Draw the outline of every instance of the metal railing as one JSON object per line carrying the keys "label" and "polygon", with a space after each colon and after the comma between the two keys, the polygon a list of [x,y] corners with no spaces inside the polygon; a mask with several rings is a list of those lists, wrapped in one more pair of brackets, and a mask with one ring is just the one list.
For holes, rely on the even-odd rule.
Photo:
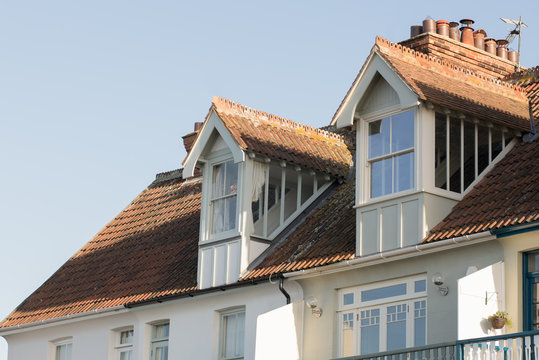
{"label": "metal railing", "polygon": [[539,331],[536,330],[481,338],[461,340],[456,342],[457,354],[458,360],[539,360]]}
{"label": "metal railing", "polygon": [[495,336],[478,338],[473,339],[459,340],[455,342],[443,343],[383,352],[352,356],[339,358],[334,360],[539,360],[539,330]]}
{"label": "metal railing", "polygon": [[443,343],[396,350],[369,354],[338,358],[333,360],[457,360],[456,355],[456,349],[455,342],[450,343]]}

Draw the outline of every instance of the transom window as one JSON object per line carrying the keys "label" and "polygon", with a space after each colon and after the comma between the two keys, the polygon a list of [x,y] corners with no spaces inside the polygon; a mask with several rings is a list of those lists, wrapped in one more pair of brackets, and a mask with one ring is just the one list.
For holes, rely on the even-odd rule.
{"label": "transom window", "polygon": [[502,152],[512,139],[512,135],[508,132],[496,127],[490,127],[445,114],[436,112],[435,117],[435,187],[458,193],[464,192],[495,158]]}
{"label": "transom window", "polygon": [[339,290],[340,303],[338,312],[340,344],[340,356],[351,356],[359,354],[366,354],[399,349],[407,347],[426,345],[426,311],[427,307],[426,290],[426,280],[424,276],[415,277],[353,288]]}
{"label": "transom window", "polygon": [[116,360],[132,360],[133,356],[133,349],[134,329],[130,329],[117,332],[115,349],[116,351]]}
{"label": "transom window", "polygon": [[368,160],[371,168],[370,175],[370,197],[373,198],[393,193],[411,189],[414,187],[414,116],[415,112],[411,110],[368,123]]}
{"label": "transom window", "polygon": [[213,166],[212,177],[212,192],[211,196],[212,218],[212,224],[211,233],[214,234],[236,229],[236,215],[237,197],[238,175],[238,165],[231,160]]}
{"label": "transom window", "polygon": [[238,309],[234,310],[228,311],[221,313],[220,336],[220,360],[239,360],[244,358],[244,348],[245,326],[245,309]]}

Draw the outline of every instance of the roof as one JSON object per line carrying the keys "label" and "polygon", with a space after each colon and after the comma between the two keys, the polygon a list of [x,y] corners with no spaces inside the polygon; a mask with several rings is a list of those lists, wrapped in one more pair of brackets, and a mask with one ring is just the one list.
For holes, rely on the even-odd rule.
{"label": "roof", "polygon": [[520,142],[499,162],[495,166],[461,201],[456,204],[449,215],[440,223],[433,228],[423,242],[430,242],[487,231],[492,231],[498,229],[515,225],[521,225],[539,221],[539,140],[531,143]]}
{"label": "roof", "polygon": [[529,130],[529,109],[526,91],[521,87],[495,78],[473,73],[468,69],[459,67],[443,59],[422,53],[379,37],[376,37],[376,45],[378,52],[403,80],[420,98],[457,111],[502,125],[522,130]]}
{"label": "roof", "polygon": [[8,327],[81,313],[195,290],[196,285],[201,191],[201,177],[184,180],[180,170],[158,175],[156,180],[130,203],[127,207],[74,255],[41,286],[22,303],[0,324],[0,328]]}
{"label": "roof", "polygon": [[[529,114],[527,93],[525,89],[518,84],[481,74],[477,74],[466,68],[460,67],[445,59],[413,50],[405,46],[377,37],[370,58],[374,52],[379,55],[410,89],[422,100],[431,102],[465,114],[515,129],[524,130],[529,130]],[[368,61],[367,60],[336,112],[332,122],[334,122],[358,83]]]}
{"label": "roof", "polygon": [[288,120],[275,115],[249,108],[224,98],[214,97],[210,111],[214,110],[241,149],[264,155],[273,159],[284,160],[290,163],[342,178],[346,177],[352,164],[352,154],[349,150],[344,137],[333,132],[312,127]]}
{"label": "roof", "polygon": [[284,241],[272,245],[263,261],[244,277],[245,280],[267,277],[271,275],[300,270],[326,265],[354,258],[355,254],[356,231],[354,202],[355,180],[349,181],[338,186],[334,193],[328,196],[319,207],[309,214],[301,224]]}

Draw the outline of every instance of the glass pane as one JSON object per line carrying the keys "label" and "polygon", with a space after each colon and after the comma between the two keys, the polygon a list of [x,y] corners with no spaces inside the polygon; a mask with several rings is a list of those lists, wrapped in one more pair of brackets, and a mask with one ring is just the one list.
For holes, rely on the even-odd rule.
{"label": "glass pane", "polygon": [[478,133],[478,175],[488,166],[489,162],[489,130],[486,126],[477,125]]}
{"label": "glass pane", "polygon": [[212,182],[213,186],[212,193],[212,197],[215,198],[220,197],[224,195],[224,187],[225,175],[224,164],[218,164],[213,167],[213,175]]}
{"label": "glass pane", "polygon": [[169,334],[169,324],[161,324],[159,325],[155,325],[154,327],[155,331],[155,335],[154,338],[168,338]]}
{"label": "glass pane", "polygon": [[403,284],[399,284],[370,290],[362,291],[361,294],[361,300],[362,302],[375,300],[392,297],[396,296],[405,295],[407,291],[407,287],[405,283]]}
{"label": "glass pane", "polygon": [[343,305],[350,305],[354,303],[354,295],[353,293],[343,294]]}
{"label": "glass pane", "polygon": [[500,153],[503,149],[502,132],[499,128],[492,128],[491,130],[492,144],[492,155],[491,160],[495,159]]}
{"label": "glass pane", "polygon": [[122,331],[120,337],[120,344],[129,344],[133,343],[133,336],[134,332],[133,330],[129,330],[127,331]]}
{"label": "glass pane", "polygon": [[[532,322],[534,324],[539,324],[539,304],[535,304],[533,305]],[[534,285],[536,285],[535,283]]]}
{"label": "glass pane", "polygon": [[506,147],[513,138],[514,138],[513,134],[509,133],[510,132],[505,132],[504,136],[505,142]]}
{"label": "glass pane", "polygon": [[285,199],[284,220],[288,219],[297,209],[298,183],[298,174],[295,170],[290,168],[286,168],[286,178]]}
{"label": "glass pane", "polygon": [[456,192],[461,193],[461,119],[451,117],[450,120],[450,191]]}
{"label": "glass pane", "polygon": [[120,354],[120,360],[132,360],[132,355],[133,351],[132,350],[128,350],[126,351],[122,351]]}
{"label": "glass pane", "polygon": [[368,138],[369,154],[368,152],[369,159],[383,155],[389,154],[390,150],[390,118],[383,118],[385,119],[374,121],[369,124],[369,140]]}
{"label": "glass pane", "polygon": [[391,151],[394,152],[406,149],[413,148],[414,144],[414,111],[409,111],[392,116],[392,130]]}
{"label": "glass pane", "polygon": [[233,315],[228,315],[223,317],[223,327],[224,331],[223,338],[223,357],[230,357],[235,355],[235,336],[237,323],[237,319],[235,314],[231,314]]}
{"label": "glass pane", "polygon": [[354,320],[354,313],[344,313],[343,316],[343,320],[342,343],[342,350],[343,356],[350,356],[355,355],[354,344],[354,333],[353,329],[354,323],[353,318]]}
{"label": "glass pane", "polygon": [[372,163],[371,180],[371,198],[377,197],[391,193],[392,181],[391,177],[392,171],[392,158],[378,161]]}
{"label": "glass pane", "polygon": [[226,161],[228,162],[224,163],[225,167],[225,188],[224,190],[225,194],[233,194],[237,193],[237,183],[238,169],[238,165],[232,161]]}
{"label": "glass pane", "polygon": [[414,282],[414,292],[422,292],[426,291],[426,280],[420,280]]}
{"label": "glass pane", "polygon": [[533,254],[528,254],[527,261],[528,259],[528,272],[539,272],[539,253],[531,253]]}
{"label": "glass pane", "polygon": [[404,348],[406,347],[406,324],[407,304],[398,304],[400,305],[387,306],[387,351],[392,350]]}
{"label": "glass pane", "polygon": [[301,204],[303,204],[313,195],[314,187],[314,176],[310,175],[307,173],[303,173],[302,176],[302,181],[301,200]]}
{"label": "glass pane", "polygon": [[475,126],[473,123],[464,121],[464,189],[468,188],[468,187],[475,179]]}
{"label": "glass pane", "polygon": [[217,233],[230,230],[235,228],[236,210],[236,196],[231,197],[213,201],[213,224],[212,233]]}
{"label": "glass pane", "polygon": [[166,344],[156,344],[154,348],[153,356],[152,360],[167,360],[168,358],[168,343]]}
{"label": "glass pane", "polygon": [[421,300],[423,301],[418,301],[414,302],[414,346],[421,346],[426,344],[426,300]]}
{"label": "glass pane", "polygon": [[533,283],[532,294],[532,302],[536,303],[539,302],[539,284],[535,283],[534,285]]}
{"label": "glass pane", "polygon": [[361,311],[360,324],[360,330],[361,354],[375,353],[379,351],[380,335],[380,321],[379,317],[380,313],[378,309],[369,310]]}
{"label": "glass pane", "polygon": [[242,312],[237,314],[237,323],[236,344],[236,355],[238,356],[242,356],[244,352],[244,332],[245,318],[245,314],[246,313]]}
{"label": "glass pane", "polygon": [[435,186],[443,189],[447,189],[447,175],[446,170],[447,162],[447,126],[446,115],[440,113],[436,113],[435,118]]}
{"label": "glass pane", "polygon": [[412,189],[414,185],[414,152],[403,154],[395,157],[394,162],[395,167],[394,190],[396,192]]}

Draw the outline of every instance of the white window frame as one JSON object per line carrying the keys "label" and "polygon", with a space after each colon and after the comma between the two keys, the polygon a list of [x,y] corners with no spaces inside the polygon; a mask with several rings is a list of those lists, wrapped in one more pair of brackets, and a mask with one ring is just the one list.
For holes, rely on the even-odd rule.
{"label": "white window frame", "polygon": [[66,352],[69,347],[70,349],[69,354],[71,355],[64,360],[70,360],[73,358],[72,354],[73,344],[73,340],[74,339],[70,338],[65,340],[57,341],[53,342],[54,351],[54,355],[53,360],[57,360],[61,359],[60,354],[61,348],[65,346],[66,350]]}
{"label": "white window frame", "polygon": [[[223,151],[217,151],[209,156],[205,168],[204,175],[205,181],[203,192],[203,204],[207,204],[200,215],[205,218],[204,222],[205,228],[203,232],[204,236],[201,240],[201,243],[217,241],[233,237],[239,235],[239,216],[241,201],[240,190],[241,192],[241,176],[243,169],[242,163],[236,163],[238,168],[237,179],[237,189],[235,194],[229,194],[218,198],[214,198],[213,193],[213,177],[214,167],[218,165],[223,164],[229,161],[234,161],[231,153],[227,150]],[[225,198],[236,197],[236,202],[235,225],[233,229],[226,230],[221,232],[213,233],[213,213],[214,215],[213,203],[218,200],[225,199]]]}
{"label": "white window frame", "polygon": [[[344,323],[343,316],[346,314],[353,314],[353,341],[354,355],[365,355],[360,353],[361,347],[361,342],[359,330],[360,326],[360,315],[362,311],[379,309],[379,333],[380,335],[379,352],[387,350],[387,307],[394,305],[406,304],[408,314],[406,321],[406,333],[410,335],[406,339],[406,347],[414,347],[414,303],[420,301],[425,301],[428,309],[426,275],[422,275],[405,278],[397,279],[338,290],[338,308],[337,312],[338,334],[338,355],[343,357],[343,343],[344,339],[343,332],[343,327]],[[361,302],[361,292],[376,289],[383,288],[400,284],[406,284],[407,291],[405,295],[391,296],[369,301]],[[425,281],[425,291],[415,292],[415,281]],[[352,293],[354,300],[352,304],[344,305],[344,296]],[[426,320],[425,327],[425,337],[428,333],[428,324]],[[426,337],[424,342],[427,343]]]}
{"label": "white window frame", "polygon": [[[134,340],[134,331],[133,327],[129,327],[115,330],[115,346],[114,344],[115,359],[120,360],[122,353],[126,353],[130,352],[133,358]],[[131,342],[122,344],[121,341],[121,337],[124,332],[132,332]]]}
{"label": "white window frame", "polygon": [[[365,205],[414,193],[417,189],[418,185],[418,139],[419,117],[421,112],[419,106],[414,106],[403,109],[396,108],[380,111],[365,115],[360,117],[358,136],[357,140],[359,145],[358,150],[360,159],[358,160],[362,166],[358,167],[358,172],[356,177],[362,186],[358,199],[358,204]],[[397,115],[409,111],[413,112],[413,122],[414,126],[413,133],[413,147],[369,159],[369,124],[373,122]],[[412,171],[413,175],[413,183],[411,188],[397,192],[393,191],[387,194],[375,197],[371,197],[371,183],[372,163],[386,158],[392,158],[406,153],[410,153],[414,154],[413,167]],[[394,176],[392,176],[392,191],[393,187]],[[392,165],[392,175],[394,170]]]}
{"label": "white window frame", "polygon": [[[170,322],[168,321],[162,321],[164,322],[159,322],[151,324],[151,328],[150,351],[150,360],[153,360],[155,351],[158,347],[161,347],[166,344],[167,350],[169,346],[170,328]],[[158,326],[162,326],[163,325],[168,325],[169,333],[169,335],[164,337],[157,337],[156,334],[156,330]],[[167,359],[164,360],[168,360],[168,356],[167,354]]]}
{"label": "white window frame", "polygon": [[[219,360],[244,360],[245,344],[245,320],[246,312],[244,307],[241,308],[235,308],[220,312],[219,321],[220,322],[219,329]],[[226,343],[226,338],[230,335],[226,333],[225,322],[225,318],[231,316],[236,316],[243,314],[244,320],[240,327],[236,327],[236,332],[234,336],[236,344],[239,336],[243,336],[242,342],[244,346],[240,349],[236,349],[239,351],[232,356],[227,357],[224,353],[224,347]],[[237,326],[239,323],[237,321]]]}

